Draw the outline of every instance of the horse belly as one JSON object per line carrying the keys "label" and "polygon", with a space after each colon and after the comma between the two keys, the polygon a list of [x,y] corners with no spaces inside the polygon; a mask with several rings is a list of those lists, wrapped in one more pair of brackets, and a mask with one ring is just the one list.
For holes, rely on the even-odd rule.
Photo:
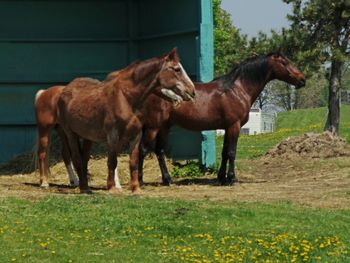
{"label": "horse belly", "polygon": [[223,128],[224,124],[222,116],[218,113],[209,114],[208,112],[193,110],[186,113],[184,112],[179,114],[179,113],[173,115],[172,118],[173,117],[172,121],[173,123],[182,127],[186,129],[195,131],[210,130],[219,129]]}
{"label": "horse belly", "polygon": [[96,123],[76,122],[74,122],[70,127],[71,130],[82,138],[87,139],[94,142],[101,142],[106,140],[106,135],[101,125],[96,125]]}
{"label": "horse belly", "polygon": [[64,115],[63,122],[63,126],[70,126],[68,128],[81,137],[95,142],[98,142],[106,140],[106,136],[103,127],[105,115],[104,113],[103,106],[98,103],[94,102],[88,103],[83,101],[75,100],[71,100],[63,110],[62,115]]}

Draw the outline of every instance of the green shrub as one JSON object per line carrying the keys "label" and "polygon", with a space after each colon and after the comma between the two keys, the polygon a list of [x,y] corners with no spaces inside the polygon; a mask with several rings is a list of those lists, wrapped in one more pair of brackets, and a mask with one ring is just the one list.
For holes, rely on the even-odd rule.
{"label": "green shrub", "polygon": [[194,161],[190,161],[183,165],[181,164],[175,164],[175,165],[172,171],[171,175],[178,178],[185,177],[199,177],[203,175],[203,171],[201,168],[199,163]]}

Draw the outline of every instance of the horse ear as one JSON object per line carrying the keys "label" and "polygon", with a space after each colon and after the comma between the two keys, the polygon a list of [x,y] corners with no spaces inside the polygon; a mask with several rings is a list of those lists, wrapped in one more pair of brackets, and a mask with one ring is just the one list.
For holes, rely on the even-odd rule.
{"label": "horse ear", "polygon": [[283,50],[284,49],[280,46],[277,51],[278,54],[280,55],[284,54]]}
{"label": "horse ear", "polygon": [[179,61],[179,57],[177,52],[177,48],[175,47],[166,55],[165,59],[166,57],[166,60],[171,61]]}

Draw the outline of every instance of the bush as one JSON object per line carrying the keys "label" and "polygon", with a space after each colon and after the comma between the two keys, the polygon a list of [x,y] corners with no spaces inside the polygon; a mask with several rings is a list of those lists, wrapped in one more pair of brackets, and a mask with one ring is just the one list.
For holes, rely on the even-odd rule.
{"label": "bush", "polygon": [[184,177],[199,177],[203,175],[203,172],[201,168],[199,163],[194,161],[190,161],[185,164],[175,164],[171,174],[175,177],[179,178]]}

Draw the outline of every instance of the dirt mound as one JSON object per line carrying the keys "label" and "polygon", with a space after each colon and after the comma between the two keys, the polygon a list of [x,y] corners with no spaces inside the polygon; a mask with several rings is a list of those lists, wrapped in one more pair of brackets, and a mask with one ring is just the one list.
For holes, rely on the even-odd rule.
{"label": "dirt mound", "polygon": [[301,136],[295,137],[290,137],[287,139],[282,141],[267,153],[265,157],[272,158],[280,157],[289,158],[301,157],[310,158],[328,158],[344,156],[350,156],[350,148],[344,139],[340,137],[336,136],[329,132],[322,133],[307,133]]}

